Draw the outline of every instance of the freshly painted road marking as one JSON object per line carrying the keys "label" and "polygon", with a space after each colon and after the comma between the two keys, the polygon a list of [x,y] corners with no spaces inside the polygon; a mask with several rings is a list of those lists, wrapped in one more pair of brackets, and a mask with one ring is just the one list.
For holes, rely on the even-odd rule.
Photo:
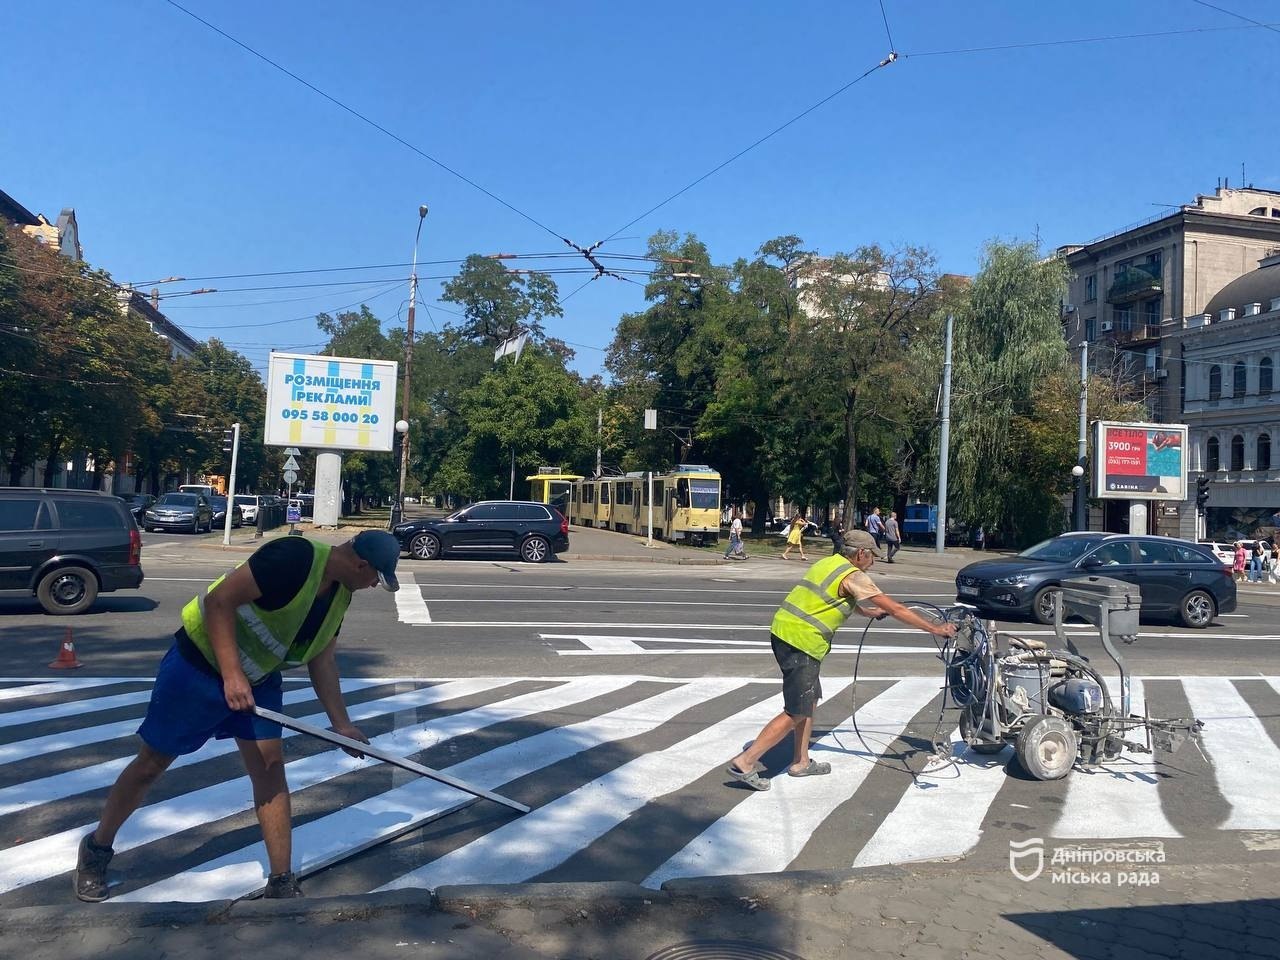
{"label": "freshly painted road marking", "polygon": [[[1182,835],[1165,816],[1158,787],[1160,780],[1175,770],[1162,762],[1161,755],[1132,754],[1126,751],[1120,759],[1091,768],[1077,767],[1067,776],[1067,793],[1061,814],[1050,834],[1055,837],[1071,838],[1120,837],[1178,837]],[[1142,680],[1130,679],[1131,714],[1145,714],[1145,692]],[[1119,679],[1107,677],[1108,689],[1118,712],[1121,693]],[[1124,735],[1131,739],[1142,739],[1146,734],[1140,730]]]}
{"label": "freshly painted road marking", "polygon": [[73,680],[53,681],[27,684],[6,688],[0,688],[0,701],[89,689],[99,686],[112,685],[123,681],[112,678],[78,678]]}
{"label": "freshly painted road marking", "polygon": [[428,608],[422,594],[420,586],[414,582],[414,577],[412,573],[406,573],[399,576],[400,588],[394,594],[396,608],[399,621],[411,624],[428,624],[432,622]]}
{"label": "freshly painted road marking", "polygon": [[[859,729],[877,740],[870,752],[861,746],[841,749],[833,734],[824,735],[810,748],[815,759],[831,762],[832,774],[819,778],[795,779],[781,772],[772,778],[770,791],[750,794],[650,874],[642,883],[652,888],[673,877],[723,875],[744,872],[777,872],[787,869],[820,824],[854,794],[874,768],[874,762],[911,721],[939,692],[938,680],[902,680],[856,710]],[[762,833],[762,824],[772,824],[774,829]],[[848,728],[850,717],[840,726]]]}
{"label": "freshly painted road marking", "polygon": [[1231,805],[1231,812],[1221,829],[1254,830],[1280,830],[1280,751],[1246,701],[1231,681],[1220,678],[1195,677],[1183,679],[1182,686],[1194,716],[1204,722],[1201,738],[1204,750],[1213,764],[1219,788]]}

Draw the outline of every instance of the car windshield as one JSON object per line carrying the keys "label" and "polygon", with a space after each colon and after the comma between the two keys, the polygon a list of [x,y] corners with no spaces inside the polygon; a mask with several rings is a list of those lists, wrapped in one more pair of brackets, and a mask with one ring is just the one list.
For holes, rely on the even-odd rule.
{"label": "car windshield", "polygon": [[244,506],[255,506],[257,502],[257,496],[237,495],[235,498],[235,503]]}
{"label": "car windshield", "polygon": [[161,506],[186,507],[194,507],[197,503],[197,499],[195,495],[187,494],[167,494],[161,497],[157,504]]}
{"label": "car windshield", "polygon": [[1044,541],[1018,554],[1022,558],[1051,562],[1073,562],[1100,542],[1094,538],[1072,537],[1060,537]]}

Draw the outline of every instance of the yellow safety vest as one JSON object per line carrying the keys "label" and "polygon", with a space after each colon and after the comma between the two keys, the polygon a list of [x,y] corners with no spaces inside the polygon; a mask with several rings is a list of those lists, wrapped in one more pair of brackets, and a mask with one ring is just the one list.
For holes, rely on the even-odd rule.
{"label": "yellow safety vest", "polygon": [[844,624],[855,608],[854,600],[839,595],[839,586],[845,577],[859,569],[844,556],[837,554],[818,561],[809,568],[803,580],[790,591],[773,618],[771,630],[777,638],[820,661],[830,652],[832,639],[837,629]]}
{"label": "yellow safety vest", "polygon": [[[251,684],[259,683],[274,671],[307,663],[326,648],[338,630],[351,599],[351,590],[338,583],[330,607],[314,637],[300,657],[293,661],[288,658],[290,648],[316,600],[331,546],[312,541],[314,551],[312,565],[307,579],[293,600],[279,610],[265,610],[252,603],[242,605],[236,609],[236,637],[241,667]],[[204,598],[225,579],[225,575],[212,582],[205,595],[199,595],[187,604],[182,613],[183,625],[191,641],[215,670],[219,669],[204,621]]]}

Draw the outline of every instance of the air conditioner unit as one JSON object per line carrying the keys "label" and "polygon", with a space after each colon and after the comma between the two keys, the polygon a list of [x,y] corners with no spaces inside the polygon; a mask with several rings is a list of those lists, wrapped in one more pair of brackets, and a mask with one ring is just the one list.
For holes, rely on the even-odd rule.
{"label": "air conditioner unit", "polygon": [[1075,305],[1068,303],[1062,305],[1062,312],[1065,314],[1070,314],[1074,313],[1076,309]]}
{"label": "air conditioner unit", "polygon": [[1102,320],[1100,326],[1101,332],[1111,332],[1114,328],[1114,321],[1106,320]]}
{"label": "air conditioner unit", "polygon": [[1157,369],[1155,372],[1155,379],[1166,379],[1168,376],[1168,369]]}

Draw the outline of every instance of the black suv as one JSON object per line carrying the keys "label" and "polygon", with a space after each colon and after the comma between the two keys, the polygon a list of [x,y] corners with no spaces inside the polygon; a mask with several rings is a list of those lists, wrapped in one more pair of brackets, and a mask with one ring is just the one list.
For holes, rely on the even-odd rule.
{"label": "black suv", "polygon": [[508,501],[486,501],[473,504],[442,519],[420,519],[397,524],[392,531],[404,551],[416,559],[431,560],[450,554],[472,554],[506,551],[517,552],[525,562],[546,562],[556,553],[567,551],[569,545],[568,522],[555,508],[536,502]]}
{"label": "black suv", "polygon": [[144,578],[140,562],[141,538],[128,506],[121,498],[94,491],[40,488],[0,487],[0,596],[35,596],[48,614],[77,614],[89,609],[100,592],[139,588]]}

